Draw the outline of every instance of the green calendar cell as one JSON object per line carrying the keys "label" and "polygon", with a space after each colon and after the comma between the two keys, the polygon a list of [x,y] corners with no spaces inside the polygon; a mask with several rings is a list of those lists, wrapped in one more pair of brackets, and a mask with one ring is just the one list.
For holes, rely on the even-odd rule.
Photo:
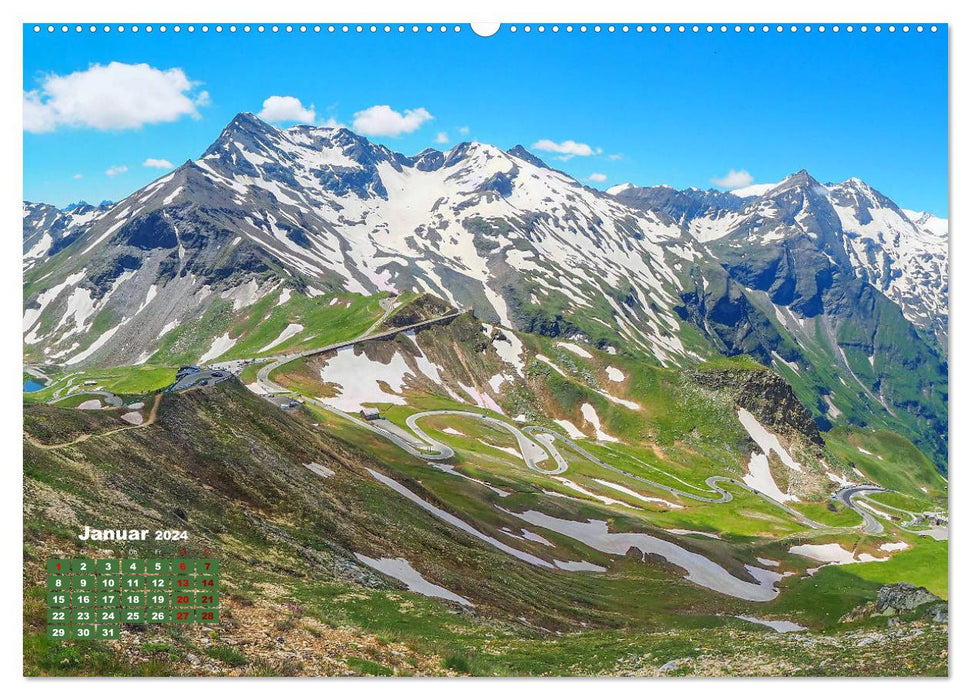
{"label": "green calendar cell", "polygon": [[151,574],[169,574],[172,570],[172,562],[168,560],[158,559],[154,559],[146,561],[146,573]]}
{"label": "green calendar cell", "polygon": [[196,574],[212,574],[214,575],[219,573],[219,565],[218,561],[209,559],[196,560]]}
{"label": "green calendar cell", "polygon": [[65,640],[70,638],[70,627],[67,625],[61,625],[57,624],[53,625],[48,624],[47,633],[48,638],[55,639]]}
{"label": "green calendar cell", "polygon": [[121,573],[119,560],[111,559],[100,559],[96,561],[95,569],[97,574],[110,574],[117,575]]}
{"label": "green calendar cell", "polygon": [[218,586],[218,581],[216,576],[208,575],[198,575],[196,578],[196,584],[195,586],[197,590],[210,591],[215,591]]}
{"label": "green calendar cell", "polygon": [[196,622],[206,624],[214,624],[219,622],[219,609],[196,609]]}
{"label": "green calendar cell", "polygon": [[121,610],[117,608],[99,608],[97,611],[97,620],[98,624],[118,624],[121,620]]}
{"label": "green calendar cell", "polygon": [[195,585],[195,576],[193,575],[180,574],[171,577],[171,588],[173,591],[186,590],[192,590]]}
{"label": "green calendar cell", "polygon": [[172,610],[165,608],[167,609],[148,610],[146,614],[146,621],[150,623],[164,623],[172,621]]}
{"label": "green calendar cell", "polygon": [[122,574],[141,574],[145,573],[145,560],[139,559],[122,559],[120,565]]}
{"label": "green calendar cell", "polygon": [[121,584],[121,575],[98,575],[96,582],[96,590],[101,591],[116,591],[120,590]]}
{"label": "green calendar cell", "polygon": [[70,573],[70,559],[49,559],[46,566],[48,574],[66,574]]}
{"label": "green calendar cell", "polygon": [[131,591],[140,591],[144,589],[145,581],[143,575],[135,575],[123,574],[120,581],[122,590]]}
{"label": "green calendar cell", "polygon": [[219,598],[218,593],[207,591],[200,591],[196,593],[196,599],[195,604],[197,608],[214,608],[219,606]]}
{"label": "green calendar cell", "polygon": [[90,640],[95,638],[95,625],[79,624],[70,626],[70,638],[80,640]]}
{"label": "green calendar cell", "polygon": [[192,609],[178,609],[173,612],[173,621],[180,624],[190,624],[195,622],[195,611]]}
{"label": "green calendar cell", "polygon": [[121,604],[121,593],[114,591],[97,593],[96,598],[96,603],[98,608],[118,608]]}
{"label": "green calendar cell", "polygon": [[169,607],[170,603],[170,593],[167,591],[153,591],[146,593],[146,603],[149,608]]}
{"label": "green calendar cell", "polygon": [[146,622],[146,612],[141,609],[123,609],[121,612],[120,618],[123,623],[130,624],[142,624]]}
{"label": "green calendar cell", "polygon": [[70,595],[71,608],[92,607],[96,606],[96,593],[85,591],[72,591]]}
{"label": "green calendar cell", "polygon": [[169,588],[170,576],[167,574],[150,574],[145,577],[144,586],[146,590],[166,590]]}
{"label": "green calendar cell", "polygon": [[72,559],[70,563],[71,574],[95,574],[95,562],[91,559]]}
{"label": "green calendar cell", "polygon": [[191,559],[172,560],[172,573],[177,574],[190,574],[195,573],[195,560]]}
{"label": "green calendar cell", "polygon": [[71,582],[69,575],[48,575],[47,580],[47,590],[69,590]]}
{"label": "green calendar cell", "polygon": [[96,577],[92,574],[85,574],[81,575],[71,575],[71,586],[72,590],[94,591],[96,587]]}
{"label": "green calendar cell", "polygon": [[127,608],[144,608],[146,604],[145,594],[141,592],[123,592],[121,595],[121,606]]}
{"label": "green calendar cell", "polygon": [[61,625],[67,625],[69,622],[70,610],[68,609],[48,608],[47,613],[47,620],[48,624]]}
{"label": "green calendar cell", "polygon": [[190,591],[177,591],[172,593],[172,602],[173,606],[180,608],[193,607],[195,604],[195,594]]}
{"label": "green calendar cell", "polygon": [[70,597],[69,593],[65,592],[52,591],[47,593],[47,604],[49,608],[66,608],[70,606]]}
{"label": "green calendar cell", "polygon": [[74,625],[81,625],[94,624],[96,620],[96,610],[93,608],[89,609],[83,608],[72,608],[70,612],[70,622]]}
{"label": "green calendar cell", "polygon": [[118,625],[108,624],[100,624],[97,626],[96,639],[107,640],[118,639],[120,632],[120,628]]}

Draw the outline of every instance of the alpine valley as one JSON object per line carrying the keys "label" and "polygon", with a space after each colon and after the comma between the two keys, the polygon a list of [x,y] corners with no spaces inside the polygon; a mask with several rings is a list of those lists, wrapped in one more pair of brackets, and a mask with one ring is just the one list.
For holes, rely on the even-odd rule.
{"label": "alpine valley", "polygon": [[210,549],[222,562],[221,622],[210,629],[131,625],[118,640],[77,648],[45,638],[43,576],[25,578],[25,671],[30,674],[533,675],[934,675],[947,673],[947,456],[948,222],[904,208],[856,178],[824,185],[802,170],[777,183],[724,192],[623,185],[602,191],[585,186],[524,149],[468,143],[406,157],[343,128],[304,126],[278,129],[245,112],[234,117],[206,152],[117,203],[68,207],[23,203],[25,559],[41,572],[47,556],[107,556],[77,534],[107,528],[188,530],[193,547]]}

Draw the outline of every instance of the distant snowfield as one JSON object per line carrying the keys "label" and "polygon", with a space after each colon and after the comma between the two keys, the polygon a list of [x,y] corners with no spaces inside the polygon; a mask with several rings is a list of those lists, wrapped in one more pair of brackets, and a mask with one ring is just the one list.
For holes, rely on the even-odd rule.
{"label": "distant snowfield", "polygon": [[219,357],[230,349],[236,344],[236,340],[231,338],[227,332],[214,339],[214,340],[208,351],[199,358],[199,364],[204,364]]}
{"label": "distant snowfield", "polygon": [[426,596],[444,599],[469,607],[475,606],[465,598],[427,580],[404,558],[383,558],[377,559],[355,552],[355,557],[363,563],[372,568],[405,584],[409,590]]}
{"label": "distant snowfield", "polygon": [[300,324],[290,323],[279,335],[279,336],[268,344],[262,347],[258,352],[264,352],[277,346],[304,330],[304,326]]}
{"label": "distant snowfield", "polygon": [[[387,363],[369,359],[364,352],[356,353],[356,346],[341,347],[320,371],[321,381],[339,386],[339,395],[332,397],[321,397],[321,401],[347,412],[357,412],[367,403],[389,403],[397,405],[406,405],[406,399],[402,394],[408,381],[423,376],[438,385],[455,400],[466,402],[462,397],[445,385],[441,376],[441,368],[429,360],[417,343],[414,332],[410,331],[405,334],[414,344],[416,354],[408,356],[416,369],[412,369],[403,353],[397,350]],[[470,396],[479,406],[502,412],[491,397],[468,386]]]}
{"label": "distant snowfield", "polygon": [[601,485],[625,494],[644,502],[653,503],[657,503],[673,509],[680,509],[684,507],[679,504],[676,504],[661,498],[656,497],[646,496],[623,485],[614,483],[604,479],[595,478],[592,480]]}
{"label": "distant snowfield", "polygon": [[790,547],[789,552],[826,564],[832,564],[839,565],[864,562],[885,560],[863,552],[855,556],[851,551],[844,549],[839,543],[831,543],[827,544],[806,544]]}
{"label": "distant snowfield", "polygon": [[606,521],[594,520],[583,522],[555,518],[538,511],[531,510],[524,513],[510,513],[531,524],[572,538],[601,552],[622,556],[635,546],[643,555],[655,554],[687,572],[686,579],[700,586],[737,598],[760,602],[772,600],[779,594],[774,585],[782,578],[781,574],[746,565],[746,569],[758,581],[754,583],[739,579],[714,561],[671,542],[644,533],[632,532],[609,532]]}
{"label": "distant snowfield", "polygon": [[[335,357],[331,358],[320,371],[321,381],[336,384],[340,387],[340,393],[334,397],[321,399],[345,412],[356,412],[362,409],[364,404],[373,403],[389,403],[397,405],[406,405],[405,399],[400,393],[404,386],[405,376],[411,372],[400,352],[396,351],[387,364],[371,360],[362,352],[357,354],[353,345],[338,350]],[[383,389],[382,384],[386,386],[388,390]]]}
{"label": "distant snowfield", "polygon": [[585,349],[574,343],[561,341],[556,343],[556,346],[560,347],[584,359],[592,359],[593,355]]}

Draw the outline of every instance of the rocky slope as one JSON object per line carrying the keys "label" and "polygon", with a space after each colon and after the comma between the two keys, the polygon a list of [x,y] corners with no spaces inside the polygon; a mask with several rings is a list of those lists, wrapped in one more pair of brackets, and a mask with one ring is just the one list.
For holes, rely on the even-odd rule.
{"label": "rocky slope", "polygon": [[775,185],[747,195],[661,188],[624,187],[613,194],[621,201],[669,216],[683,225],[705,247],[713,264],[697,269],[693,285],[682,292],[684,316],[697,324],[724,354],[748,353],[783,373],[823,425],[844,420],[866,425],[877,416],[895,429],[907,431],[942,462],[946,461],[946,396],[947,260],[946,235],[926,218],[919,228],[891,201],[857,179],[836,185],[822,185],[803,170]]}

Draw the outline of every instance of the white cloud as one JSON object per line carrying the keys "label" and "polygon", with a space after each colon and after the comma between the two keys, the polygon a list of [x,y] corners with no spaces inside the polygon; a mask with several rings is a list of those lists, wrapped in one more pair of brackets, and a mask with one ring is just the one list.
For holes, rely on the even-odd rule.
{"label": "white cloud", "polygon": [[166,159],[148,158],[142,163],[143,167],[165,169],[169,169],[173,168],[173,164]]}
{"label": "white cloud", "polygon": [[470,128],[467,126],[462,126],[458,128],[458,133],[461,135],[468,135],[470,132]]}
{"label": "white cloud", "polygon": [[270,122],[288,122],[313,123],[315,119],[315,110],[313,104],[305,108],[298,98],[290,96],[278,96],[274,95],[265,99],[261,110],[257,115],[260,119]]}
{"label": "white cloud", "polygon": [[588,176],[587,180],[593,182],[601,183],[606,181],[608,179],[606,174],[601,173],[593,173]]}
{"label": "white cloud", "polygon": [[745,187],[753,183],[755,178],[745,170],[738,170],[730,169],[726,175],[720,178],[716,177],[711,179],[711,183],[719,187],[730,189],[735,189]]}
{"label": "white cloud", "polygon": [[24,130],[33,133],[51,132],[62,126],[106,130],[134,129],[149,124],[175,121],[184,116],[199,118],[197,107],[209,104],[209,95],[204,91],[192,94],[198,83],[189,80],[181,68],[162,70],[144,63],[134,64],[112,62],[106,65],[94,64],[87,69],[66,75],[48,74],[41,79],[39,88],[23,93]]}
{"label": "white cloud", "polygon": [[609,160],[613,161],[617,161],[623,159],[624,155],[620,153],[616,153],[618,154],[611,154],[607,156]]}
{"label": "white cloud", "polygon": [[346,125],[340,122],[333,117],[330,117],[325,120],[317,123],[318,126],[329,128],[344,128]]}
{"label": "white cloud", "polygon": [[579,156],[584,157],[598,154],[603,151],[598,148],[594,148],[587,144],[578,142],[571,140],[566,140],[558,143],[548,139],[542,139],[533,144],[532,148],[536,150],[551,152],[559,154],[558,160],[568,160],[575,156]]}
{"label": "white cloud", "polygon": [[439,144],[447,144],[450,140],[446,132],[438,132],[435,138],[435,142]]}
{"label": "white cloud", "polygon": [[83,177],[83,175],[79,173],[73,176],[73,179],[78,180],[82,179]]}
{"label": "white cloud", "polygon": [[128,171],[128,167],[125,165],[121,165],[117,166],[113,165],[106,170],[105,174],[110,177],[113,177],[119,174],[124,173]]}
{"label": "white cloud", "polygon": [[354,114],[353,130],[365,136],[398,136],[402,134],[414,132],[433,117],[425,108],[406,109],[403,114],[394,110],[389,105],[376,105]]}

